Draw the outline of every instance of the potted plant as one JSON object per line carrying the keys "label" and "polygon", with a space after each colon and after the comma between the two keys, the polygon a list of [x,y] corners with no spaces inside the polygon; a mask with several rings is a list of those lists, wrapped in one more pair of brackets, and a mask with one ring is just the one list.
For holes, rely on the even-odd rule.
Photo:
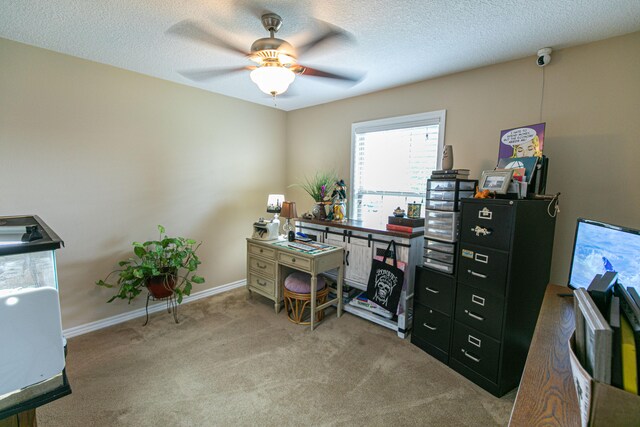
{"label": "potted plant", "polygon": [[[113,270],[104,280],[97,281],[96,285],[108,288],[118,288],[118,292],[108,300],[109,304],[117,298],[127,299],[129,303],[143,291],[146,287],[154,298],[165,298],[175,296],[178,304],[182,302],[184,295],[190,295],[193,284],[200,284],[205,282],[204,278],[195,274],[198,266],[201,262],[195,253],[201,244],[194,240],[181,237],[167,237],[164,226],[158,225],[160,239],[148,241],[143,243],[133,242],[133,248],[135,256],[119,262],[120,269]],[[116,282],[110,282],[109,277],[117,274]]]}
{"label": "potted plant", "polygon": [[331,192],[337,179],[335,172],[317,172],[312,178],[306,177],[302,184],[294,184],[303,188],[313,199],[316,203],[312,211],[313,215],[316,219],[325,219],[326,217],[325,204],[331,204]]}

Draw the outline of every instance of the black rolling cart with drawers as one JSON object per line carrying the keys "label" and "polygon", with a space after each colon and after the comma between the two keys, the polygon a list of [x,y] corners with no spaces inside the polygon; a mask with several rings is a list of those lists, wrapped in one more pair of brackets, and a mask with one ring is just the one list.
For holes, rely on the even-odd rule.
{"label": "black rolling cart with drawers", "polygon": [[518,385],[523,369],[545,290],[549,280],[555,221],[548,213],[549,202],[540,200],[503,200],[467,199],[462,202],[456,270],[454,274],[448,274],[417,266],[415,287],[414,324],[412,342],[494,395],[501,396]]}

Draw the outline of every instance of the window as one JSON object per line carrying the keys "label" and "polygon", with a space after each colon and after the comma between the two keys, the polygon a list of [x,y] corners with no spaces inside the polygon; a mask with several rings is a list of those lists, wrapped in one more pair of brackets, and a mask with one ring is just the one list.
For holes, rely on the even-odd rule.
{"label": "window", "polygon": [[357,123],[352,124],[352,184],[350,210],[350,217],[370,223],[384,224],[397,206],[407,210],[407,203],[418,202],[424,205],[427,180],[433,170],[439,168],[444,138],[445,110],[433,112]]}

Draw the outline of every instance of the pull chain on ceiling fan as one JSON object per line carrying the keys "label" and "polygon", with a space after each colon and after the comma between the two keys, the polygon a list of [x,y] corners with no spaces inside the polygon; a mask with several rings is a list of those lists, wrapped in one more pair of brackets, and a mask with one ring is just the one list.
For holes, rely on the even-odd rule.
{"label": "pull chain on ceiling fan", "polygon": [[302,46],[297,50],[287,41],[274,37],[282,25],[282,20],[280,16],[274,13],[266,13],[261,16],[262,25],[270,33],[269,37],[261,38],[253,42],[249,52],[245,53],[242,49],[215,35],[195,22],[187,20],[180,22],[169,29],[166,33],[241,54],[258,65],[224,69],[218,69],[214,68],[179,72],[184,76],[194,81],[203,81],[223,75],[240,71],[251,71],[250,78],[259,88],[263,92],[274,97],[283,94],[294,81],[297,75],[302,75],[325,78],[346,83],[354,84],[361,80],[362,75],[350,74],[339,74],[323,71],[302,65],[297,62],[297,53],[303,54],[331,39],[335,40],[352,41],[351,35],[338,27],[319,21],[325,28],[322,34]]}

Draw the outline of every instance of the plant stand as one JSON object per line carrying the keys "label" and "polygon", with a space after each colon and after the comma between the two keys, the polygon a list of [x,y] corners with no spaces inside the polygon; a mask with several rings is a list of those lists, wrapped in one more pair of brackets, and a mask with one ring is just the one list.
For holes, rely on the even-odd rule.
{"label": "plant stand", "polygon": [[173,316],[176,324],[179,324],[177,310],[178,306],[177,301],[175,296],[175,292],[172,292],[170,296],[162,298],[157,298],[153,296],[151,292],[148,292],[145,309],[146,315],[146,320],[143,326],[147,326],[149,318],[148,306],[150,300],[157,301],[165,300],[167,305],[167,310],[169,314],[173,312]]}

